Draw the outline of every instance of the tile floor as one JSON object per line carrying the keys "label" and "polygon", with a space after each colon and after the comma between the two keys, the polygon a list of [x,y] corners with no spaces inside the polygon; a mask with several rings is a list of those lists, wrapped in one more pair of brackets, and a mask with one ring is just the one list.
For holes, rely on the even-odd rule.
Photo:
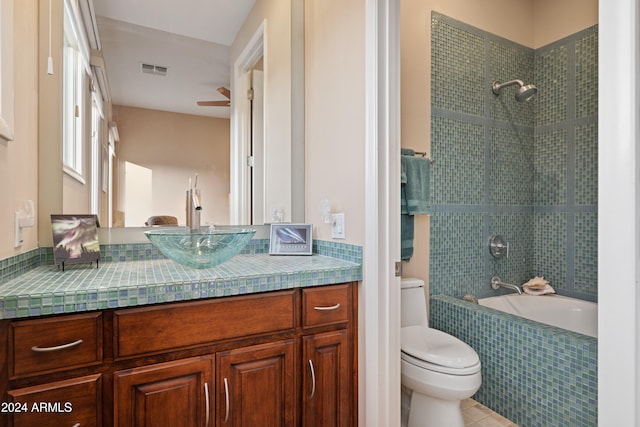
{"label": "tile floor", "polygon": [[494,412],[488,408],[472,399],[470,398],[463,401],[461,405],[465,423],[465,427],[517,427],[517,425],[504,417]]}

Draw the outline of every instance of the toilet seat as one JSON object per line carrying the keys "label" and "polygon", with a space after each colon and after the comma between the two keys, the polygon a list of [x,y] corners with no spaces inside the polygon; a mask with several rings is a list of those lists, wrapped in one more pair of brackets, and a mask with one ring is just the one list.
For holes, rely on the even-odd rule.
{"label": "toilet seat", "polygon": [[481,365],[477,353],[467,344],[455,337],[441,331],[424,326],[408,326],[401,329],[401,358],[407,362],[425,369],[448,374],[459,375],[470,375],[479,371]]}

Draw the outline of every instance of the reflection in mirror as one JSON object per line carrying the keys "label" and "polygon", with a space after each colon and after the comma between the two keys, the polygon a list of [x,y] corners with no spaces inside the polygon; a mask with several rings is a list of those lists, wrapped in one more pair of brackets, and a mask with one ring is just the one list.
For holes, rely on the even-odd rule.
{"label": "reflection in mirror", "polygon": [[[229,147],[230,143],[229,108],[222,93],[217,88],[230,88],[230,44],[252,6],[254,1],[237,2],[235,11],[230,12],[226,26],[219,27],[220,31],[209,31],[196,20],[173,21],[167,28],[172,5],[160,3],[153,16],[143,15],[129,2],[94,0],[98,28],[112,102],[112,121],[117,127],[119,140],[115,145],[115,160],[112,175],[113,189],[112,226],[142,227],[150,216],[167,215],[177,217],[180,224],[185,224],[185,193],[198,174],[198,184],[202,194],[202,224],[227,224],[229,220]],[[203,17],[212,11],[195,9],[191,11]],[[215,101],[208,104],[198,105],[198,101]]]}
{"label": "reflection in mirror", "polygon": [[[98,142],[95,149],[87,146],[85,176],[74,177],[55,168],[41,168],[41,207],[43,213],[90,212],[98,213],[103,226],[142,227],[150,216],[164,215],[175,216],[181,225],[185,223],[185,193],[198,173],[198,187],[202,193],[202,224],[239,223],[229,217],[239,199],[234,196],[234,180],[238,180],[230,160],[247,164],[248,158],[233,158],[232,153],[241,140],[250,151],[250,140],[242,140],[230,130],[234,114],[233,106],[219,106],[233,99],[236,106],[240,103],[233,93],[234,79],[231,63],[248,40],[244,37],[269,21],[274,34],[269,36],[274,42],[259,68],[264,68],[264,122],[270,124],[263,143],[265,157],[291,158],[291,141],[295,138],[297,157],[282,169],[289,175],[287,181],[296,183],[296,193],[287,185],[289,205],[280,209],[287,214],[286,220],[300,220],[303,213],[303,160],[302,93],[302,42],[292,40],[291,34],[302,26],[301,0],[214,0],[204,3],[193,0],[178,3],[170,0],[155,0],[153,11],[139,3],[125,0],[79,0],[73,12],[86,30],[88,85],[98,102],[99,122],[92,134]],[[246,206],[241,219],[254,217],[256,223],[271,219],[270,211],[259,196],[278,189],[265,178],[260,188],[251,187],[242,190],[263,206],[261,214],[252,213]],[[58,103],[52,101],[41,117],[56,117]],[[287,141],[285,156],[266,141]],[[41,85],[42,96],[53,100],[54,86]],[[268,160],[253,159],[263,166],[263,174],[270,168]],[[79,114],[82,119],[90,118],[92,113],[81,108]],[[64,15],[54,2],[54,17]],[[98,153],[94,161],[90,152]],[[247,186],[260,180],[256,177]]]}

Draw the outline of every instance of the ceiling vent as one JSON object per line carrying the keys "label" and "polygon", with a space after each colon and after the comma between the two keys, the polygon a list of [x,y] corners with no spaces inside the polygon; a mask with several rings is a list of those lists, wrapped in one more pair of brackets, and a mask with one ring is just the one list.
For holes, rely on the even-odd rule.
{"label": "ceiling vent", "polygon": [[167,74],[168,68],[163,66],[162,66],[143,63],[141,65],[141,70],[143,73],[161,76],[166,76]]}

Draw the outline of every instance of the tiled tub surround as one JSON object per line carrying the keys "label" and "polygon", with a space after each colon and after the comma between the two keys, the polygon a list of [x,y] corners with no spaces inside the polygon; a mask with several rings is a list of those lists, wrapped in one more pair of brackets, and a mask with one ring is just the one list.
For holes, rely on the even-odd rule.
{"label": "tiled tub surround", "polygon": [[432,326],[458,337],[473,347],[481,358],[483,385],[473,398],[523,427],[552,426],[597,426],[597,339],[522,318],[445,295],[431,296],[430,321]]}
{"label": "tiled tub surround", "polygon": [[[78,312],[158,303],[227,296],[361,280],[362,249],[358,246],[319,241],[314,243],[314,256],[268,256],[268,240],[252,240],[241,254],[218,266],[207,269],[195,269],[183,266],[165,258],[150,244],[110,245],[101,247],[101,260],[99,268],[87,265],[68,266],[64,273],[51,263],[51,248],[44,248],[34,251],[27,259],[40,261],[26,262],[30,268],[22,267],[24,261],[4,260],[0,262],[0,268],[5,265],[2,277],[10,277],[0,285],[0,319]],[[19,276],[12,272],[11,268],[21,268]]]}
{"label": "tiled tub surround", "polygon": [[[596,339],[548,326],[455,299],[471,293],[480,298],[507,292],[490,289],[490,277],[498,274],[504,282],[521,284],[536,275],[548,278],[559,294],[597,301],[597,105],[598,89],[597,54],[598,38],[597,25],[535,50],[436,13],[431,20],[431,112],[431,151],[434,162],[431,179],[433,213],[430,222],[430,324],[464,340],[479,353],[482,363],[483,385],[474,398],[522,426],[564,425],[596,425],[597,379]],[[514,100],[514,88],[505,88],[497,98],[490,90],[493,80],[505,81],[517,78],[537,86],[537,96],[526,104]],[[509,258],[493,259],[488,250],[488,238],[500,233],[510,245]]]}
{"label": "tiled tub surround", "polygon": [[[597,79],[597,27],[592,27],[536,50],[512,42],[434,12],[432,16],[432,38],[431,151],[434,162],[431,180],[433,211],[430,224],[430,293],[462,296],[468,293],[483,297],[495,295],[489,284],[490,278],[497,273],[505,283],[522,283],[537,275],[549,279],[558,293],[592,301],[597,300]],[[531,102],[519,103],[514,100],[515,87],[503,88],[501,96],[495,96],[490,89],[493,80],[505,81],[517,78],[537,86],[538,94]],[[510,257],[497,260],[491,257],[487,248],[489,235],[501,234],[510,245]]]}

